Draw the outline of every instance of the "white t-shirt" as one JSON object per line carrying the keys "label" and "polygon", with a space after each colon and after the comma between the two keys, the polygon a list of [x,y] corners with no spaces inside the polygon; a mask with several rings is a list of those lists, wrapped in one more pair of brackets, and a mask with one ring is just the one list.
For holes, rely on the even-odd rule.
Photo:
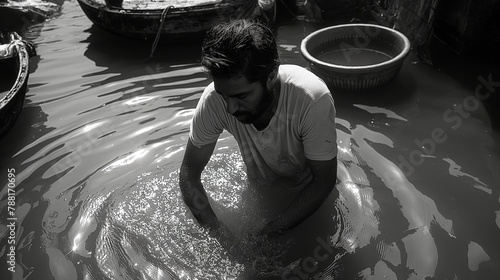
{"label": "white t-shirt", "polygon": [[322,161],[334,159],[337,155],[336,131],[335,120],[336,112],[332,95],[322,80],[312,73],[301,67],[293,65],[280,65],[279,70],[281,85],[277,109],[268,126],[263,130],[259,131],[251,124],[243,124],[226,111],[226,104],[223,98],[216,92],[212,83],[205,89],[197,105],[191,125],[190,138],[193,144],[198,147],[215,142],[224,129],[234,136],[238,144],[247,169],[247,175],[250,180],[269,183],[281,179],[300,187],[308,183],[312,177],[305,159]]}

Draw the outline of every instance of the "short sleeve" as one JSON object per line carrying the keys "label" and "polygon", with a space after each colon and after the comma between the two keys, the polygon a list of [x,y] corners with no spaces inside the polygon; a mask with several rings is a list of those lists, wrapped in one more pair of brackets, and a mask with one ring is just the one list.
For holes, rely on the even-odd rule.
{"label": "short sleeve", "polygon": [[221,113],[225,112],[225,108],[221,102],[222,98],[218,96],[213,89],[213,83],[206,88],[199,101],[195,110],[190,127],[190,132],[189,137],[195,147],[199,147],[216,142],[219,136],[223,131],[223,125],[221,119]]}
{"label": "short sleeve", "polygon": [[337,156],[337,141],[336,126],[335,121],[336,113],[333,98],[329,92],[314,102],[307,111],[301,125],[301,132],[304,148],[304,154],[307,159],[314,160],[331,160]]}

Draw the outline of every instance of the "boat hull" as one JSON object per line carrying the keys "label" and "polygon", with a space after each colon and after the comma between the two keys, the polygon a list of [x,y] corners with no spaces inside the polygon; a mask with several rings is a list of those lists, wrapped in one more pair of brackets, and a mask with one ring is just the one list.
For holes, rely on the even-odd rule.
{"label": "boat hull", "polygon": [[27,47],[23,42],[20,42],[15,45],[16,54],[11,57],[0,59],[0,74],[3,77],[0,83],[0,139],[2,139],[13,126],[21,113],[26,95],[29,72],[29,53]]}
{"label": "boat hull", "polygon": [[165,7],[161,9],[127,9],[110,7],[92,0],[78,0],[79,4],[86,15],[93,23],[115,34],[146,40],[155,39],[160,29],[160,37],[165,38],[183,39],[185,40],[201,38],[208,29],[221,22],[233,19],[248,18],[257,18],[261,17],[264,21],[269,21],[266,11],[262,10],[257,3],[257,1],[222,1],[218,3],[184,7]]}

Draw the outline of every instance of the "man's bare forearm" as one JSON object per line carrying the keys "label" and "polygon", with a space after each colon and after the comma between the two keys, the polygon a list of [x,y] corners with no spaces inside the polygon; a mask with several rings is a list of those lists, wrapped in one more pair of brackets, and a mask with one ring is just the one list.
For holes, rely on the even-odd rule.
{"label": "man's bare forearm", "polygon": [[181,168],[179,179],[179,183],[183,199],[191,211],[193,215],[202,226],[206,226],[211,227],[217,222],[217,218],[213,210],[210,205],[208,197],[205,191],[201,182],[200,178],[193,178],[185,169]]}

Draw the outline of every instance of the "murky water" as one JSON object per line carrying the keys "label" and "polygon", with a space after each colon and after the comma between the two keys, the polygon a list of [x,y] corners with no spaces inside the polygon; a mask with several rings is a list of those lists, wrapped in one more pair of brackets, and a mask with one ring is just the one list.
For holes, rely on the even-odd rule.
{"label": "murky water", "polygon": [[[60,15],[45,24],[31,28],[27,37],[36,44],[39,56],[34,58],[25,108],[13,130],[0,143],[2,179],[0,279],[369,279],[497,279],[500,275],[500,157],[497,132],[484,105],[491,100],[500,77],[486,70],[476,72],[470,86],[430,66],[417,63],[413,55],[408,58],[399,76],[388,86],[375,92],[355,94],[334,93],[338,114],[337,123],[339,154],[338,199],[329,198],[313,216],[281,238],[270,240],[250,238],[255,226],[280,206],[270,207],[282,193],[278,191],[262,194],[247,185],[243,165],[235,143],[227,133],[222,135],[203,178],[216,210],[238,237],[244,252],[237,256],[229,254],[227,248],[197,225],[182,201],[177,183],[177,172],[188,136],[190,118],[204,87],[210,82],[199,68],[199,45],[162,45],[156,50],[154,59],[149,59],[150,45],[113,36],[92,26],[75,1],[65,1]],[[307,66],[297,49],[301,39],[317,28],[303,20],[277,25],[278,44],[282,62]],[[8,172],[15,174],[15,214],[9,215]],[[10,271],[9,259],[15,259],[15,272]],[[10,217],[16,218],[15,228],[10,226]]]}
{"label": "murky water", "polygon": [[385,53],[376,50],[359,48],[360,49],[350,49],[346,49],[336,50],[326,52],[318,55],[318,59],[328,63],[347,66],[355,66],[372,65],[384,62],[389,60],[393,57]]}

